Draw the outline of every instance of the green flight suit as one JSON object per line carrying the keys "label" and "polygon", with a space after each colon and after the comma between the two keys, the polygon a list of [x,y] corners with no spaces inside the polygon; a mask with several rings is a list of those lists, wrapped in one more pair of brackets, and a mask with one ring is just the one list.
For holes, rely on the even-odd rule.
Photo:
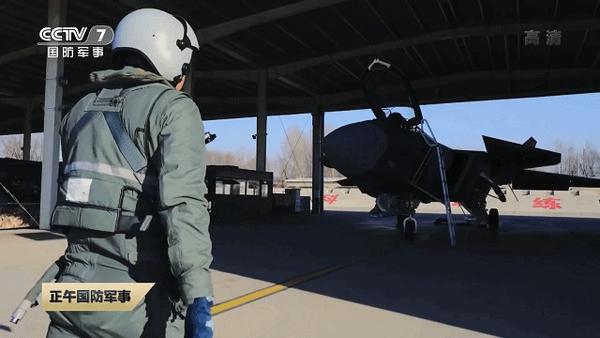
{"label": "green flight suit", "polygon": [[[126,67],[121,70],[109,70],[92,73],[91,80],[103,88],[82,98],[63,119],[60,131],[64,171],[60,180],[57,204],[52,216],[52,226],[65,228],[69,244],[63,257],[64,267],[56,282],[156,282],[144,300],[132,312],[49,312],[51,322],[47,337],[183,337],[185,308],[196,298],[213,296],[208,265],[212,262],[205,180],[205,149],[203,125],[198,108],[186,94],[176,90],[161,77],[137,68]],[[134,171],[119,147],[102,112],[113,107],[118,112],[127,133],[148,164],[143,171]],[[153,217],[146,231],[137,230],[148,215]]]}

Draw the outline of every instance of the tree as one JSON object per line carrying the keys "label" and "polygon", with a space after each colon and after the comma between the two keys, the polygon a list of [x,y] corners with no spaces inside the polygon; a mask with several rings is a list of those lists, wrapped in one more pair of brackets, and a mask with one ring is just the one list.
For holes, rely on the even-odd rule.
{"label": "tree", "polygon": [[577,149],[571,144],[566,144],[561,141],[556,141],[554,149],[561,154],[561,163],[555,166],[555,170],[557,173],[569,175],[577,175],[587,177],[595,177],[600,175],[600,154],[594,145],[588,142],[581,148]]}
{"label": "tree", "polygon": [[305,177],[311,177],[312,171],[312,157],[311,136],[296,125],[294,125],[286,131],[284,141],[283,139],[282,151],[279,157],[279,167],[281,171],[280,175],[282,179]]}
{"label": "tree", "polygon": [[243,149],[237,152],[224,151],[208,150],[206,153],[206,163],[212,165],[231,165],[239,167],[245,169],[255,169],[255,157],[253,153],[249,151]]}
{"label": "tree", "polygon": [[[301,129],[298,125],[294,125],[285,132],[286,136],[283,141],[282,147],[282,151],[279,157],[277,168],[280,169],[274,174],[278,175],[277,178],[285,179],[290,178],[312,178],[312,137],[311,133]],[[324,177],[343,177],[336,169],[324,167]],[[325,129],[328,130],[327,126]]]}
{"label": "tree", "polygon": [[9,136],[2,142],[3,146],[2,153],[3,157],[18,159],[23,159],[22,146],[22,142],[18,136]]}
{"label": "tree", "polygon": [[600,155],[596,148],[590,143],[586,142],[580,153],[579,160],[579,171],[581,176],[588,177],[594,177],[600,175]]}
{"label": "tree", "polygon": [[[2,157],[5,157],[17,159],[23,159],[23,135],[11,135],[9,136],[5,136],[2,142],[2,148],[1,152]],[[33,161],[41,161],[41,152],[42,144],[41,135],[33,135],[31,141],[30,159]]]}

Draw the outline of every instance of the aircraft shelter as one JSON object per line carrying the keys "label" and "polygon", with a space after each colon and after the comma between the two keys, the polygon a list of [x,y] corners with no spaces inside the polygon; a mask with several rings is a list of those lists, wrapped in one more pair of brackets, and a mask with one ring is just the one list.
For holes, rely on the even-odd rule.
{"label": "aircraft shelter", "polygon": [[[88,26],[107,24],[114,28],[121,17],[136,8],[155,7],[185,17],[195,29],[202,46],[194,64],[192,96],[199,106],[205,120],[256,116],[256,168],[264,171],[266,163],[267,116],[311,112],[313,117],[313,213],[321,213],[323,206],[323,169],[320,157],[325,112],[367,107],[361,88],[361,75],[373,58],[378,57],[390,62],[410,80],[421,104],[593,92],[600,90],[600,0],[561,1],[557,0],[276,0],[249,1],[135,0],[86,1],[82,0],[2,0],[0,8],[0,134],[24,133],[24,159],[29,157],[32,132],[44,132],[41,208],[41,225],[47,224],[56,193],[59,147],[57,128],[62,114],[83,94],[91,88],[87,79],[90,71],[110,67],[110,47],[104,48],[104,58],[46,58],[46,47],[37,45],[39,30],[46,26]],[[403,86],[393,84],[386,87],[386,103],[391,105],[407,104]]]}

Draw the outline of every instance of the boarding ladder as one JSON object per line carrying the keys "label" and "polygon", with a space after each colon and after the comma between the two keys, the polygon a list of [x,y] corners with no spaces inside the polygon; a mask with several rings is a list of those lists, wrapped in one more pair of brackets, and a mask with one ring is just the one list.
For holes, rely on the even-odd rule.
{"label": "boarding ladder", "polygon": [[[441,201],[445,207],[446,215],[451,246],[453,247],[456,245],[455,230],[454,223],[452,217],[451,207],[447,180],[446,175],[445,161],[444,160],[442,150],[427,120],[423,119],[420,126],[418,129],[426,143],[430,148],[434,149],[437,155],[441,182],[443,195],[443,201]],[[427,130],[424,128],[427,127]]]}

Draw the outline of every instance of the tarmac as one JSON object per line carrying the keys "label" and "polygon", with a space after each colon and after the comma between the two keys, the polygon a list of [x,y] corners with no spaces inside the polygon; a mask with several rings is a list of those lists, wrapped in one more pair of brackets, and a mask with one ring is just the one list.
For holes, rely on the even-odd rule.
{"label": "tarmac", "polygon": [[[600,299],[600,220],[593,218],[502,216],[500,232],[496,235],[476,226],[457,226],[457,247],[449,248],[447,227],[433,225],[436,214],[418,214],[419,232],[416,242],[406,242],[397,235],[394,218],[371,218],[365,212],[327,211],[321,216],[299,215],[213,225],[214,259],[212,275],[216,296],[215,337],[303,337],[467,337],[471,336],[550,337],[595,337],[600,331],[598,306]],[[0,271],[2,278],[0,310],[0,337],[43,337],[48,323],[47,316],[39,307],[32,309],[18,325],[9,324],[8,320],[11,312],[48,264],[63,252],[66,243],[62,237],[38,229],[0,230]]]}

